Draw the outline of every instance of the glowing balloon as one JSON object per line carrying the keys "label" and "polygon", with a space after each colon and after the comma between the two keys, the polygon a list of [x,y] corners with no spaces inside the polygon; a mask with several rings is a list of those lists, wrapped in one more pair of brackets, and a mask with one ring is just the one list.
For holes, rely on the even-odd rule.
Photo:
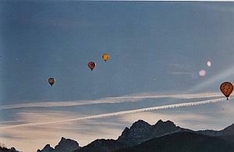
{"label": "glowing balloon", "polygon": [[105,62],[109,59],[109,55],[105,53],[105,54],[102,55],[102,58]]}
{"label": "glowing balloon", "polygon": [[88,63],[88,67],[89,67],[91,71],[95,68],[96,64],[96,63],[92,61]]}
{"label": "glowing balloon", "polygon": [[55,80],[54,78],[50,78],[49,77],[48,82],[51,86],[54,84]]}
{"label": "glowing balloon", "polygon": [[233,86],[232,83],[228,82],[223,82],[220,86],[220,91],[225,95],[223,96],[227,97],[227,101],[228,99],[228,98],[231,94],[233,90]]}

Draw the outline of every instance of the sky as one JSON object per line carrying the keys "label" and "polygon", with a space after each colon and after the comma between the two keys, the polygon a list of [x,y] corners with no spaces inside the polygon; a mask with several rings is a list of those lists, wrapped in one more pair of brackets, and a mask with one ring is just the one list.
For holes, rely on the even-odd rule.
{"label": "sky", "polygon": [[[142,119],[154,125],[159,119],[174,121],[176,125],[196,130],[209,129],[221,130],[234,122],[232,109],[234,105],[232,96],[228,101],[219,90],[220,83],[227,81],[234,83],[234,28],[234,4],[229,2],[123,2],[111,1],[107,2],[101,1],[76,1],[24,0],[20,1],[14,0],[0,0],[0,78],[1,82],[0,89],[0,143],[9,147],[13,146],[25,152],[31,152],[42,148],[48,143],[54,146],[58,143],[61,137],[74,139],[83,146],[98,138],[108,138],[117,139],[125,127],[130,127],[133,122]],[[92,72],[87,65],[90,61],[96,62],[96,66]],[[106,63],[101,59],[104,53],[109,54],[110,58]],[[49,85],[48,80],[51,76],[56,80],[53,86]]]}

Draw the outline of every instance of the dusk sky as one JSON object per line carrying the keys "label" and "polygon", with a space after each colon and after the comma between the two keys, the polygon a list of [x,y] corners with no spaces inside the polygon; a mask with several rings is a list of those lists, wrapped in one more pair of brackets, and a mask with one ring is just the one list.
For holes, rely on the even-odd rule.
{"label": "dusk sky", "polygon": [[[129,127],[135,120],[142,119],[152,124],[156,123],[159,119],[174,121],[176,125],[196,130],[207,129],[221,130],[234,122],[234,101],[232,97],[228,101],[219,90],[220,84],[225,81],[234,82],[234,3],[230,2],[103,2],[56,1],[38,0],[32,1],[0,0],[0,78],[1,82],[0,89],[0,143],[9,147],[13,146],[25,152],[31,152],[43,147],[48,143],[54,146],[58,143],[61,137],[77,140],[82,147],[97,138],[109,138],[116,139],[121,133],[125,127]],[[87,63],[94,60],[96,66],[93,71],[89,70]],[[102,59],[102,53],[108,53],[111,57],[106,63]],[[51,76],[56,80],[53,86],[49,85],[48,80]]]}

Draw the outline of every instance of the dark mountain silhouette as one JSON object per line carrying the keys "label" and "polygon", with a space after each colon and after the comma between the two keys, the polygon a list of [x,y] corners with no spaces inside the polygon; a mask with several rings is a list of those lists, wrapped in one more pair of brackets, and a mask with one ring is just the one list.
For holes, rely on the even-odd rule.
{"label": "dark mountain silhouette", "polygon": [[126,143],[122,143],[116,140],[111,139],[105,140],[107,139],[100,139],[96,140],[92,142],[86,146],[85,146],[80,149],[75,151],[76,152],[112,152],[112,151],[128,147],[128,146],[124,144]]}
{"label": "dark mountain silhouette", "polygon": [[148,140],[150,137],[150,132],[152,131],[153,127],[149,124],[146,122],[142,120],[140,120],[136,122],[129,128],[126,127],[122,133],[120,137],[119,135],[118,141],[125,143],[128,145],[134,145],[140,143],[142,141]]}
{"label": "dark mountain silhouette", "polygon": [[234,124],[231,125],[220,131],[221,133],[220,137],[225,140],[229,142],[232,142],[230,143],[234,145]]}
{"label": "dark mountain silhouette", "polygon": [[234,135],[234,124],[231,125],[220,131],[224,134],[222,135]]}
{"label": "dark mountain silhouette", "polygon": [[117,140],[107,140],[103,139],[99,140],[96,140],[86,146],[81,148],[81,149],[74,151],[77,152],[110,152],[115,150],[133,146],[141,143],[150,139],[165,135],[166,134],[177,132],[181,130],[181,128],[176,126],[173,122],[169,121],[164,122],[160,119],[155,125],[151,125],[146,122],[142,120],[138,120],[137,122],[133,123],[133,125],[129,128],[126,127],[122,133],[121,136],[119,136]]}
{"label": "dark mountain silhouette", "polygon": [[194,132],[178,132],[176,133],[175,133],[156,138],[147,141],[140,144],[136,146],[119,150],[113,151],[114,152],[233,152],[234,150],[233,146],[229,143],[224,140],[219,138],[220,137],[214,137],[196,133]]}
{"label": "dark mountain silhouette", "polygon": [[164,122],[161,120],[159,120],[156,124],[151,126],[151,125],[146,122],[142,120],[138,120],[137,122],[133,123],[133,125],[129,128],[125,128],[125,129],[122,133],[117,140],[118,141],[119,141],[126,144],[128,146],[132,146],[148,140],[153,138],[162,136],[168,134],[181,131],[183,129],[181,128],[176,126],[173,122],[169,121]]}
{"label": "dark mountain silhouette", "polygon": [[37,150],[37,152],[73,152],[73,151],[78,149],[80,148],[78,143],[76,141],[69,139],[65,139],[67,138],[62,137],[59,143],[57,143],[59,144],[54,147],[56,148],[52,148],[48,143],[42,150]]}
{"label": "dark mountain silhouette", "polygon": [[[209,130],[195,131],[179,127],[169,120],[164,122],[160,119],[155,125],[151,125],[146,122],[142,120],[138,120],[137,122],[133,123],[129,129],[127,126],[117,140],[109,139],[98,139],[83,147],[78,147],[73,151],[66,149],[61,150],[64,152],[136,152],[140,151],[149,152],[153,151],[162,152],[196,152],[229,152],[234,151],[233,147],[234,143],[234,124],[224,129],[219,131]],[[50,145],[45,146],[43,150],[37,152],[61,152],[58,148],[60,144],[53,149]],[[64,144],[68,146],[70,144]],[[72,141],[68,141],[68,143]]]}
{"label": "dark mountain silhouette", "polygon": [[197,133],[204,134],[204,135],[213,136],[220,137],[220,138],[225,140],[233,144],[234,144],[234,124],[231,125],[227,127],[222,130],[218,131],[211,130],[197,131]]}
{"label": "dark mountain silhouette", "polygon": [[9,149],[3,146],[0,146],[0,152],[20,152],[13,147]]}

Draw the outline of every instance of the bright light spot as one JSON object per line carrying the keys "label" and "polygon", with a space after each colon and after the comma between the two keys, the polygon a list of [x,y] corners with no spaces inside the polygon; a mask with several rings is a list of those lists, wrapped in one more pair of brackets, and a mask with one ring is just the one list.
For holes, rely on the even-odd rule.
{"label": "bright light spot", "polygon": [[200,76],[205,76],[206,75],[206,71],[204,70],[200,70],[199,73]]}
{"label": "bright light spot", "polygon": [[211,65],[211,61],[207,61],[207,66],[210,67]]}

